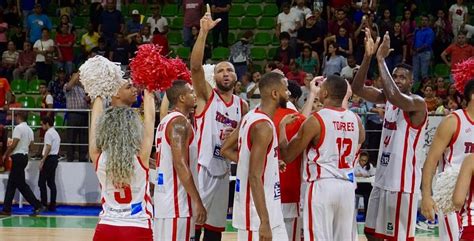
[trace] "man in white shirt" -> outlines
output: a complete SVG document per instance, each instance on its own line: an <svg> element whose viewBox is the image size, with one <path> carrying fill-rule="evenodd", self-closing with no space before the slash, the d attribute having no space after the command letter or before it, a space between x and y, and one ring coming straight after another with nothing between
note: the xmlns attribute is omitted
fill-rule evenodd
<svg viewBox="0 0 474 241"><path fill-rule="evenodd" d="M463 5L463 0L457 0L455 4L451 5L449 9L449 19L451 23L454 36L456 38L459 31L462 25L467 23L468 15L468 9L466 5Z"/></svg>
<svg viewBox="0 0 474 241"><path fill-rule="evenodd" d="M43 211L43 207L39 201L38 201L25 180L25 169L28 163L28 155L30 147L33 143L34 139L34 135L32 129L27 125L26 121L28 117L28 113L23 111L16 113L15 118L17 125L14 129L12 135L13 141L3 156L2 161L6 161L10 156L12 160L12 168L10 172L5 195L3 210L0 214L1 215L11 216L11 208L16 189L18 189L23 197L34 207L33 212L30 216L36 216L39 212Z"/></svg>
<svg viewBox="0 0 474 241"><path fill-rule="evenodd" d="M287 2L282 5L282 11L277 17L277 21L276 34L279 38L280 33L284 32L288 32L291 38L290 41L290 46L294 49L296 49L296 41L297 33L298 29L302 26L300 20L301 20L299 15L295 12L291 12L290 10L290 6Z"/></svg>
<svg viewBox="0 0 474 241"><path fill-rule="evenodd" d="M346 65L343 69L342 67L341 73L340 73L342 77L348 80L352 80L354 75L354 70L359 68L361 66L357 65L357 64L355 59L353 55L349 55L347 58L347 67Z"/></svg>
<svg viewBox="0 0 474 241"><path fill-rule="evenodd" d="M290 13L292 13L298 16L299 17L299 21L301 26L304 26L304 20L306 15L311 14L311 9L305 6L305 0L296 0L296 5L290 9Z"/></svg>
<svg viewBox="0 0 474 241"><path fill-rule="evenodd" d="M58 133L54 127L54 119L48 116L43 116L41 119L41 125L43 130L46 131L44 138L44 145L42 153L42 158L39 167L39 176L38 185L40 189L41 197L41 202L43 206L47 207L49 211L56 211L56 196L57 192L55 182L55 172L58 165L58 161L59 157L58 155L61 141L60 137ZM51 194L50 202L48 207L47 197L47 192L46 185L49 187Z"/></svg>
<svg viewBox="0 0 474 241"><path fill-rule="evenodd" d="M157 4L157 6L152 7L153 14L150 18L149 16L146 23L150 26L150 30L152 34L155 34L155 30L162 34L166 34L168 31L168 23L167 19L160 14L160 8Z"/></svg>

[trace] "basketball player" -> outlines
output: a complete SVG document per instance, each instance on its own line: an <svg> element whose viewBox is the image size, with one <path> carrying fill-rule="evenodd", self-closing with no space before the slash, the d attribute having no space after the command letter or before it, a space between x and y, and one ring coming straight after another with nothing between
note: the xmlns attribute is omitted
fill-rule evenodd
<svg viewBox="0 0 474 241"><path fill-rule="evenodd" d="M374 43L369 28L365 28L365 53L363 61L352 84L352 89L355 94L375 104L385 104L385 113L375 179L369 201L365 227L365 232L369 241L386 239L393 240L414 240L415 225L418 195L421 179L421 158L415 150L421 149L425 141L424 131L427 118L426 105L423 98L410 92L413 80L412 68L405 64L397 65L391 76L384 61L391 51L389 36L386 32L382 43L377 50L380 38ZM377 51L377 59L383 90L370 86L365 86L364 83L372 57Z"/></svg>
<svg viewBox="0 0 474 241"><path fill-rule="evenodd" d="M462 229L459 240L464 241L470 241L474 240L474 211L473 209L474 205L473 201L474 197L474 179L472 179L474 172L474 155L468 154L462 163L459 174L453 194L452 200L455 207L460 213L462 220Z"/></svg>
<svg viewBox="0 0 474 241"><path fill-rule="evenodd" d="M95 166L101 188L102 210L93 240L149 240L153 240L151 223L152 219L152 207L148 184L148 175L149 165L148 161L153 143L155 109L154 94L145 90L144 99L144 123L137 112L129 107L136 101L137 89L128 83L120 88L116 95L112 97L112 106L103 112L103 100L98 96L93 103L89 139L89 154Z"/></svg>
<svg viewBox="0 0 474 241"><path fill-rule="evenodd" d="M221 19L212 20L211 15L210 7L207 5L207 11L204 17L200 21L200 31L193 49L190 61L193 87L195 91L197 99L197 106L195 114L195 123L197 127L198 149L198 174L199 192L204 205L207 211L208 216L205 224L204 241L221 241L222 233L225 229L228 204L229 184L230 162L221 156L220 152L222 143L227 137L238 125L242 117L248 110L247 104L237 96L233 95L233 88L237 78L234 67L230 62L220 62L215 66L214 75L216 86L216 90L212 88L205 79L204 71L202 64L206 39L209 32ZM196 240L200 240L201 227L196 226Z"/></svg>
<svg viewBox="0 0 474 241"><path fill-rule="evenodd" d="M431 220L435 219L436 206L432 197L432 179L436 172L436 168L439 160L443 160L441 170L442 171L449 166L461 166L464 159L468 154L474 152L474 137L470 132L474 127L474 102L473 98L474 90L474 79L466 83L464 94L467 104L466 109L457 110L443 119L443 121L439 124L423 168L422 189L422 198L421 209L422 213L427 219ZM460 229L459 222L460 218L457 213L453 212L448 214L438 214L439 226L440 240L445 241L459 240L459 233Z"/></svg>
<svg viewBox="0 0 474 241"><path fill-rule="evenodd" d="M231 136L225 141L221 153L227 158L238 163L237 168L233 213L233 226L238 229L237 241L287 241L288 237L285 228L281 209L278 154L278 141L275 128L271 119L278 107L286 107L288 98L286 78L282 74L272 72L263 75L259 83L261 98L260 106L252 110L242 119L242 123L237 131L233 132Z"/></svg>
<svg viewBox="0 0 474 241"><path fill-rule="evenodd" d="M319 92L319 99L323 103L324 108L308 117L301 127L297 134L289 143L283 128L294 116L286 117L280 124L280 148L283 161L289 162L306 149L307 159L304 169L304 180L310 185L306 190L304 206L304 239L309 241L318 240L351 240L355 198L353 164L357 155L358 147L364 140L364 130L358 115L342 107L342 103L347 91L348 84L341 76L330 75L324 81Z"/></svg>
<svg viewBox="0 0 474 241"><path fill-rule="evenodd" d="M197 189L197 146L192 125L187 118L194 108L196 103L196 99L192 87L184 81L175 81L172 86L165 92L170 104L173 109L169 114L164 117L157 128L156 137L157 158L156 163L158 177L154 187L155 218L154 231L154 241L161 241L178 240L189 241L194 240L194 222L202 226L206 219L206 211L203 205ZM194 215L197 220L192 220Z"/></svg>

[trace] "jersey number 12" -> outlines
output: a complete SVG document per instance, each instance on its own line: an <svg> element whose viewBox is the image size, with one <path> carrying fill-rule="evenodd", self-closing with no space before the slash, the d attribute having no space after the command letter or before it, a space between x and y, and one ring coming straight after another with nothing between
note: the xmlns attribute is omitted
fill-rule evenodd
<svg viewBox="0 0 474 241"><path fill-rule="evenodd" d="M346 160L346 158L350 155L352 147L352 140L348 138L337 138L336 140L339 153L339 159L338 168L343 169L352 168Z"/></svg>

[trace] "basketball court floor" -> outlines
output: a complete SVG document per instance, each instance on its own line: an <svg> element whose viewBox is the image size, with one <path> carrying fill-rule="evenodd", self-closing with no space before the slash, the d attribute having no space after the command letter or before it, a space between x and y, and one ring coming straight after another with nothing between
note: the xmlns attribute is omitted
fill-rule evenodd
<svg viewBox="0 0 474 241"><path fill-rule="evenodd" d="M22 241L26 240L31 241L79 241L92 240L95 228L98 218L94 217L68 216L40 216L36 217L22 216L12 216L6 217L0 217L0 240L5 241ZM438 240L437 233L436 231L434 232L429 232L417 233L416 240L423 241L431 241ZM228 226L223 239L225 241L233 241L237 240L235 230L231 226L228 220ZM359 241L364 241L366 240L363 235L359 235ZM363 223L359 223L359 232L361 233L363 227Z"/></svg>

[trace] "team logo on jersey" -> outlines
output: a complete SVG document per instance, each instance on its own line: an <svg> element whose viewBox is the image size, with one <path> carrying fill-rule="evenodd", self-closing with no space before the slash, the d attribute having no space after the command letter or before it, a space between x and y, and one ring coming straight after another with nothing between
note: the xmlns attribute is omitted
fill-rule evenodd
<svg viewBox="0 0 474 241"><path fill-rule="evenodd" d="M216 145L214 149L213 156L214 158L222 160L224 159L221 155L221 147L222 146Z"/></svg>
<svg viewBox="0 0 474 241"><path fill-rule="evenodd" d="M380 162L382 166L387 166L389 164L390 158L390 153L384 152L383 152L381 156L381 158Z"/></svg>
<svg viewBox="0 0 474 241"><path fill-rule="evenodd" d="M131 215L134 215L142 212L143 208L142 210L142 203L141 202L137 203L131 204Z"/></svg>
<svg viewBox="0 0 474 241"><path fill-rule="evenodd" d="M274 200L276 200L280 199L281 195L280 187L280 183L278 182L277 181L274 185Z"/></svg>
<svg viewBox="0 0 474 241"><path fill-rule="evenodd" d="M474 143L470 142L466 142L464 143L465 149L465 153L474 153Z"/></svg>
<svg viewBox="0 0 474 241"><path fill-rule="evenodd" d="M235 184L235 192L240 192L240 179L237 178Z"/></svg>
<svg viewBox="0 0 474 241"><path fill-rule="evenodd" d="M157 185L155 187L156 191L161 193L165 192L164 179L164 173L158 173L157 180Z"/></svg>
<svg viewBox="0 0 474 241"><path fill-rule="evenodd" d="M354 181L354 174L355 173L351 172L347 174L347 177L349 181L353 183Z"/></svg>
<svg viewBox="0 0 474 241"><path fill-rule="evenodd" d="M386 230L387 234L393 234L394 228L393 224L390 222L388 222L387 225Z"/></svg>
<svg viewBox="0 0 474 241"><path fill-rule="evenodd" d="M216 111L216 118L215 120L220 123L223 123L225 125L233 127L231 128L236 128L238 124L238 122L234 120L232 120L225 115L221 113L218 111Z"/></svg>

